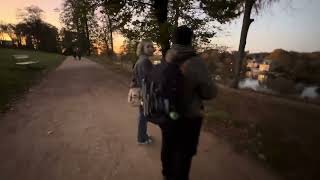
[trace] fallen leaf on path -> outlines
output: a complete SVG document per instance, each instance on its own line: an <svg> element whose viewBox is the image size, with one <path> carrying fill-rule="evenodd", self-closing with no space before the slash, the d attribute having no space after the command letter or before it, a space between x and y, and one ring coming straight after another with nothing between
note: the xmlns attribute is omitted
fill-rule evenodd
<svg viewBox="0 0 320 180"><path fill-rule="evenodd" d="M260 153L258 154L258 158L262 160L266 160L266 158L264 154Z"/></svg>

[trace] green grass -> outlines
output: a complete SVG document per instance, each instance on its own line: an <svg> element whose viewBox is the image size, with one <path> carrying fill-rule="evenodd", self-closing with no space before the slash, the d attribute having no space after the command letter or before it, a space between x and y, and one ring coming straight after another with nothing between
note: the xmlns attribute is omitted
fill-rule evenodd
<svg viewBox="0 0 320 180"><path fill-rule="evenodd" d="M0 48L0 112L4 112L8 107L9 102L13 99L20 96L24 92L38 80L42 77L49 71L54 69L63 62L65 57L61 55L52 53L48 53L35 51L22 50L10 49L4 49ZM24 54L29 55L31 61L39 61L39 64L33 65L29 68L25 67L20 67L14 64L16 61L11 56L17 54Z"/></svg>

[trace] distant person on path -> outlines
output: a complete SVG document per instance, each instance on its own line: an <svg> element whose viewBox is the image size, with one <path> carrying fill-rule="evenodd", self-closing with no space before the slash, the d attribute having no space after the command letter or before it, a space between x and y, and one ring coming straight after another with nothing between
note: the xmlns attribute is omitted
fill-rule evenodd
<svg viewBox="0 0 320 180"><path fill-rule="evenodd" d="M77 47L76 50L76 55L78 56L79 62L81 59L81 52L80 48Z"/></svg>
<svg viewBox="0 0 320 180"><path fill-rule="evenodd" d="M133 73L133 79L131 83L131 88L141 88L143 79L150 73L153 67L153 65L151 61L150 62L150 57L154 55L153 54L155 50L152 41L147 40L143 40L138 44L137 51L136 51L138 58L139 56L138 60L134 66ZM147 134L147 124L148 120L147 119L144 115L142 106L140 104L139 108L138 123L138 133L137 138L138 144L150 144L152 141L151 137Z"/></svg>
<svg viewBox="0 0 320 180"><path fill-rule="evenodd" d="M76 61L77 55L77 50L74 46L72 49L73 56Z"/></svg>
<svg viewBox="0 0 320 180"><path fill-rule="evenodd" d="M182 92L177 96L181 96L179 105L182 110L179 119L175 120L170 119L165 123L160 125L162 136L162 147L161 151L162 171L165 180L188 180L191 166L192 158L196 153L203 119L203 111L204 109L202 100L208 100L213 98L216 96L217 90L215 85L212 81L209 76L208 70L202 58L198 56L192 46L193 31L186 26L180 26L175 31L173 35L173 46L166 54L165 59L167 63L175 63L179 65L183 75Z"/></svg>

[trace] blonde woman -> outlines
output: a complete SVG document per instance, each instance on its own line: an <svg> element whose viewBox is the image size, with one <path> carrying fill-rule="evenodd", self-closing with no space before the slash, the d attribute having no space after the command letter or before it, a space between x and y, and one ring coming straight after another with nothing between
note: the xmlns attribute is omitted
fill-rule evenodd
<svg viewBox="0 0 320 180"><path fill-rule="evenodd" d="M133 70L133 79L131 84L131 88L141 88L142 84L142 80L149 74L153 67L152 61L151 63L150 58L153 54L155 50L152 41L147 40L143 40L138 44L137 51L138 60L136 63ZM143 111L142 106L139 106L138 128L138 134L137 138L138 144L150 144L152 141L150 137L147 133L147 120L143 113Z"/></svg>

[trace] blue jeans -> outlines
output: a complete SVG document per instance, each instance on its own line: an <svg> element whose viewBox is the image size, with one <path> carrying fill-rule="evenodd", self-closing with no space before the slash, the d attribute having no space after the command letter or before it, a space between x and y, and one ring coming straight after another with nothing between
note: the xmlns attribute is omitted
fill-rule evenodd
<svg viewBox="0 0 320 180"><path fill-rule="evenodd" d="M138 124L138 142L143 142L147 141L149 137L147 133L147 122L148 122L146 117L144 116L142 107L140 105L139 109Z"/></svg>

